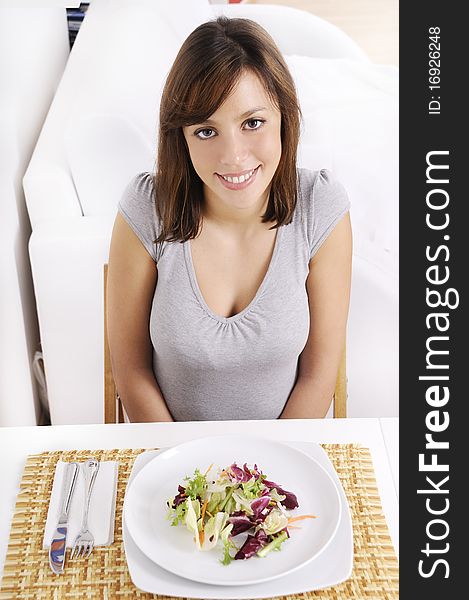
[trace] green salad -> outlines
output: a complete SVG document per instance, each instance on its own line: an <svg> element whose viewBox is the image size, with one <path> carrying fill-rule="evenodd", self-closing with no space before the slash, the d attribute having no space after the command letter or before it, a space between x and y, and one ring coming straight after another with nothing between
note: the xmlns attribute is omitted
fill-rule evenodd
<svg viewBox="0 0 469 600"><path fill-rule="evenodd" d="M185 477L183 485L178 485L178 494L168 501L168 518L173 526L184 525L192 532L197 549L204 551L214 549L221 541L224 550L221 562L226 566L233 560L245 560L255 556L264 557L274 550L280 550L282 545L290 536L289 528L294 528L293 523L302 519L315 518L314 514L290 517L288 512L299 507L295 494L282 488L279 484L268 480L266 475L259 470L256 464L250 469L245 463L242 468L234 462L231 466L221 469L211 465L204 474L197 468L191 477ZM248 535L243 543L237 544L235 538L243 533Z"/></svg>

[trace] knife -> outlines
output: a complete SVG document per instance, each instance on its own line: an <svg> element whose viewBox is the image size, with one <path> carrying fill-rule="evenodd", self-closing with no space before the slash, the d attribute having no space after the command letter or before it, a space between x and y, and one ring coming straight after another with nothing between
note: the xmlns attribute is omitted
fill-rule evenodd
<svg viewBox="0 0 469 600"><path fill-rule="evenodd" d="M68 524L68 519L71 500L74 491L80 464L76 462L71 462L65 464L63 483L60 502L60 514L57 526L53 534L49 550L49 561L52 571L57 575L63 573L66 551L66 543Z"/></svg>

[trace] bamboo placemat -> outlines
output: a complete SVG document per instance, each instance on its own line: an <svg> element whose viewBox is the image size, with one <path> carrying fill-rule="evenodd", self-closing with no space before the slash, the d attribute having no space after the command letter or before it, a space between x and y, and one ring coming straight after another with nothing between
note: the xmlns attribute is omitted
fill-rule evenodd
<svg viewBox="0 0 469 600"><path fill-rule="evenodd" d="M143 449L116 449L85 451L55 451L29 456L26 462L14 513L0 594L0 600L58 600L83 598L101 600L145 600L149 599L168 600L167 596L153 595L139 591L131 581L126 562L122 539L122 510L126 484L134 461ZM115 542L110 547L96 547L88 560L80 559L67 562L64 575L56 576L50 570L47 551L42 549L43 536L56 461L86 460L90 455L102 460L119 460L119 471L115 525ZM382 509L369 450L356 444L324 444L323 446L337 471L350 505L354 532L354 568L350 579L339 585L328 589L289 596L283 596L281 600L337 600L353 598L361 600L398 599L398 565Z"/></svg>

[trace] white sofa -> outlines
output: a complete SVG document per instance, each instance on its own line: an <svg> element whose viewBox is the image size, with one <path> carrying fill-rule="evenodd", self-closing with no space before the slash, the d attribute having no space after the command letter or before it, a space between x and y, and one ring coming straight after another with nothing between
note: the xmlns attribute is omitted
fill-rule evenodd
<svg viewBox="0 0 469 600"><path fill-rule="evenodd" d="M31 230L24 199L22 180L69 54L66 8L17 8L12 1L10 7L0 6L0 244L0 426L35 425L40 414L39 400L31 366L35 351L39 349L39 332L28 251L28 244Z"/></svg>
<svg viewBox="0 0 469 600"><path fill-rule="evenodd" d="M310 14L280 6L250 5L212 5L203 0L156 2L152 0L93 0L83 23L23 181L32 228L30 252L46 370L51 418L54 424L103 422L103 265L107 260L111 230L122 189L136 172L154 169L159 99L166 74L184 38L199 24L219 13L254 18L271 32L295 73L306 118L300 154L300 164L312 168L332 166L349 190L357 221L354 284L349 337L349 416L397 415L396 346L394 329L397 317L395 281L396 235L391 229L397 202L395 182L385 194L380 192L381 183L387 187L396 175L395 136L395 73L372 65L361 51L342 31ZM362 117L371 112L374 127L381 127L385 137L361 134L362 164L356 169L356 153L351 152L356 132L338 131L335 124L346 123L354 106ZM337 83L345 74L355 86L351 103L337 95ZM389 171L381 181L382 160L374 154L384 149ZM321 93L311 92L310 85L327 72ZM366 163L377 172L366 172ZM366 218L372 205L372 220ZM381 282L375 286L375 275Z"/></svg>

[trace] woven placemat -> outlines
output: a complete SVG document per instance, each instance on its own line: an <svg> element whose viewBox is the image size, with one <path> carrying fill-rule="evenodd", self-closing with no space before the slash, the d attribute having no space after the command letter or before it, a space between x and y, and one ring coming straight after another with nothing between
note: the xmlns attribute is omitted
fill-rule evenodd
<svg viewBox="0 0 469 600"><path fill-rule="evenodd" d="M16 504L0 592L0 600L54 600L86 598L100 600L145 600L150 598L164 600L168 596L157 596L139 591L131 581L126 562L122 539L122 509L126 485L134 460L143 449L116 449L99 451L58 451L29 456L26 463ZM84 460L91 456L104 460L119 460L119 471L115 526L115 543L108 547L96 547L88 560L80 559L68 562L64 574L58 577L50 571L47 552L42 549L43 536L56 461ZM289 596L282 596L283 600L342 599L354 598L362 600L398 598L398 564L382 510L369 449L354 444L323 444L324 448L332 461L344 488L351 510L354 533L354 569L349 580L333 588Z"/></svg>

